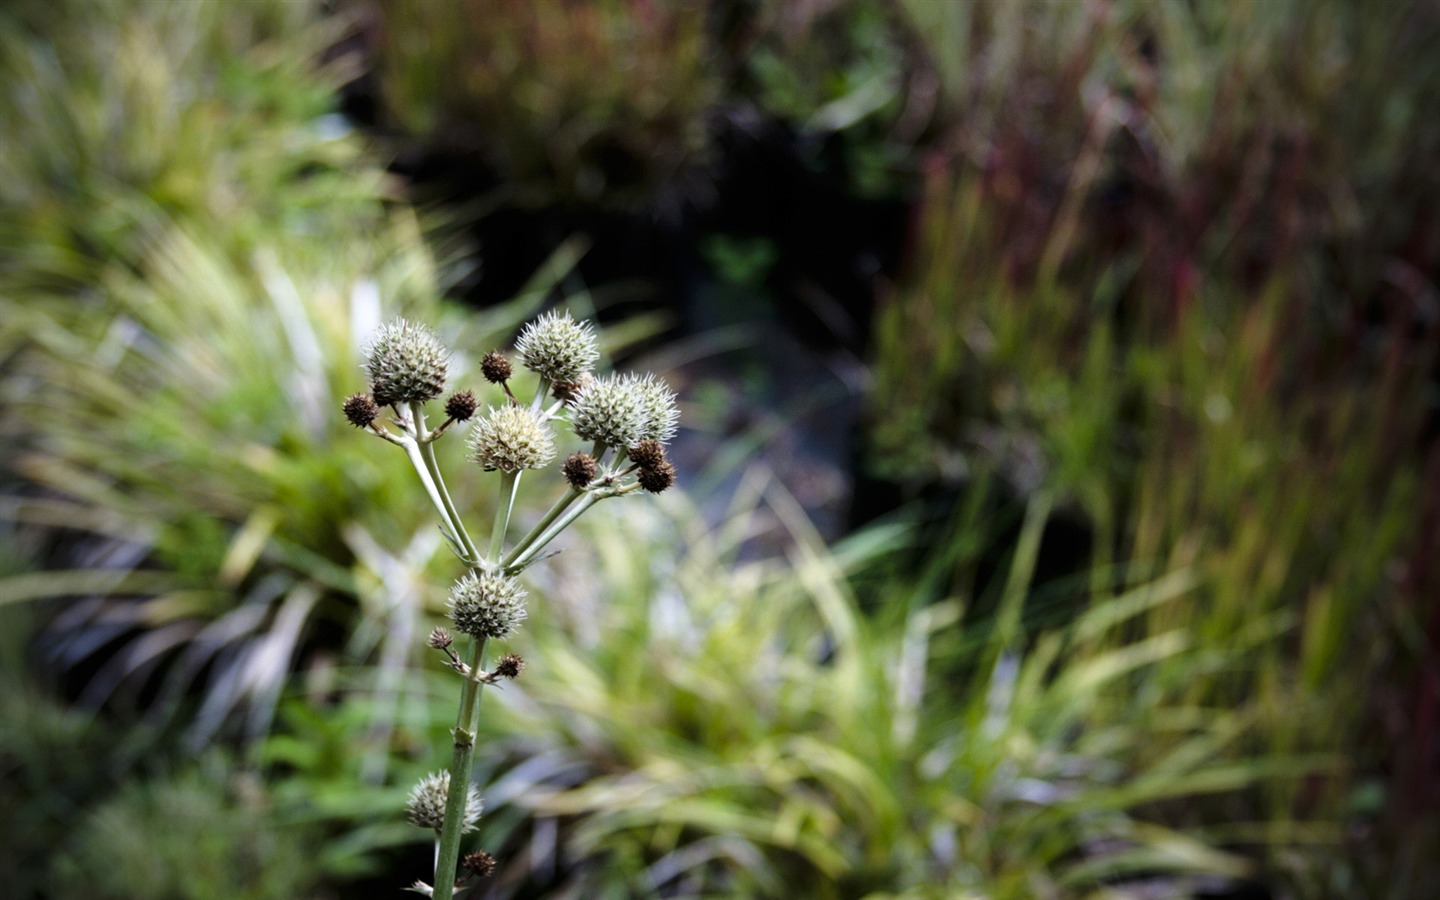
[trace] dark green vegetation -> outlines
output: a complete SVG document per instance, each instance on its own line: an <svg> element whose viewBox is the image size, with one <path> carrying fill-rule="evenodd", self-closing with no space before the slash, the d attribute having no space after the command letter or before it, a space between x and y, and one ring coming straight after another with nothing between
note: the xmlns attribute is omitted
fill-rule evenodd
<svg viewBox="0 0 1440 900"><path fill-rule="evenodd" d="M585 315L593 305L566 232L513 298L477 311L441 298L486 279L494 252L457 225L525 208L645 212L702 187L727 154L716 121L781 123L806 170L858 201L903 205L873 307L849 307L868 334L864 472L917 502L834 543L821 540L787 486L755 469L740 480L726 516L702 518L681 494L594 514L553 562L515 648L530 666L486 707L477 758L488 804L479 839L503 862L491 886L500 896L1165 897L1252 883L1282 897L1431 897L1435 875L1440 471L1435 461L1436 276L1440 237L1440 16L1429 4L1396 2L691 4L351 3L327 18L317 3L85 2L11 3L0 15L0 546L4 697L0 704L0 875L7 897L335 897L397 890L430 850L400 816L404 793L446 738L453 684L422 644L442 608L451 560L404 465L345 425L337 403L361 386L358 344L393 314L434 323L473 390L477 360L551 299ZM784 304L785 239L716 229L699 248L721 283L704 297ZM417 149L484 167L483 202L417 210L387 160L414 167ZM364 133L337 115L345 85L374 104ZM617 355L661 327L644 317L609 330ZM852 269L873 235L835 235L834 266ZM457 502L484 523L495 500L457 477ZM721 446L718 460L746 458L763 434ZM758 551L752 537L767 527L785 538ZM707 421L700 391L685 422ZM368 95L351 82L372 63Z"/></svg>

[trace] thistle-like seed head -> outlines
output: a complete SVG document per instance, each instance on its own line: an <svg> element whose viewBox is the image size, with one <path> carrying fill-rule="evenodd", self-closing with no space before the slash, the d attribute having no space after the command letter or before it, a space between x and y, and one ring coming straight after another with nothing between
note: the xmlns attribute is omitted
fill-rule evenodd
<svg viewBox="0 0 1440 900"><path fill-rule="evenodd" d="M653 469L666 461L666 456L664 446L658 439L645 439L627 450L630 460L643 469Z"/></svg>
<svg viewBox="0 0 1440 900"><path fill-rule="evenodd" d="M469 419L475 412L478 407L478 402L473 393L467 390L453 393L446 401L445 411L448 418L457 421L464 421Z"/></svg>
<svg viewBox="0 0 1440 900"><path fill-rule="evenodd" d="M493 409L472 427L467 442L470 458L479 463L486 469L512 473L525 469L541 468L550 462L555 454L554 441L549 427L526 407L507 405Z"/></svg>
<svg viewBox="0 0 1440 900"><path fill-rule="evenodd" d="M428 646L433 649L442 650L453 644L453 638L445 628L436 626L429 635L427 642Z"/></svg>
<svg viewBox="0 0 1440 900"><path fill-rule="evenodd" d="M582 375L592 369L599 358L598 341L589 322L575 322L566 311L563 315L551 312L528 324L519 336L515 348L526 367L555 382L570 382L579 380Z"/></svg>
<svg viewBox="0 0 1440 900"><path fill-rule="evenodd" d="M342 407L347 420L354 425L362 428L370 426L380 414L381 410L380 406L368 394L356 394L347 398Z"/></svg>
<svg viewBox="0 0 1440 900"><path fill-rule="evenodd" d="M632 376L635 389L639 397L646 423L640 434L641 439L658 441L662 445L667 444L674 438L678 426L679 412L675 394L662 379L648 373L640 377Z"/></svg>
<svg viewBox="0 0 1440 900"><path fill-rule="evenodd" d="M481 372L487 381L494 384L503 383L513 376L513 368L509 358L499 351L491 351L484 356L481 363Z"/></svg>
<svg viewBox="0 0 1440 900"><path fill-rule="evenodd" d="M587 486L595 477L598 471L598 464L593 457L585 453L576 453L567 458L562 467L562 471L567 481L575 488L581 489Z"/></svg>
<svg viewBox="0 0 1440 900"><path fill-rule="evenodd" d="M586 385L576 394L571 407L571 424L575 434L583 439L617 447L628 447L640 441L647 422L643 399L632 377L612 375Z"/></svg>
<svg viewBox="0 0 1440 900"><path fill-rule="evenodd" d="M366 359L365 368L368 372L374 401L381 406L412 402L422 402L436 397L443 391L448 367L448 353L431 331L423 326L398 319L381 327L372 338L365 351Z"/></svg>
<svg viewBox="0 0 1440 900"><path fill-rule="evenodd" d="M498 661L495 671L500 676L509 679L515 679L525 669L525 661L521 656L511 653L504 656Z"/></svg>
<svg viewBox="0 0 1440 900"><path fill-rule="evenodd" d="M465 855L462 860L462 865L468 873L476 877L488 877L496 871L497 863L493 855L483 850L477 850Z"/></svg>
<svg viewBox="0 0 1440 900"><path fill-rule="evenodd" d="M652 468L641 468L636 476L642 488L647 491L658 494L674 484L676 477L676 470L672 463L665 461Z"/></svg>
<svg viewBox="0 0 1440 900"><path fill-rule="evenodd" d="M494 573L472 574L463 577L452 586L449 603L451 618L458 631L477 637L504 638L518 628L526 616L525 600L527 593L515 579Z"/></svg>
<svg viewBox="0 0 1440 900"><path fill-rule="evenodd" d="M446 771L431 772L420 780L410 792L407 802L407 818L411 823L421 827L432 828L438 831L443 828L445 808L450 786L450 773ZM474 783L468 786L461 833L473 831L483 809L482 800Z"/></svg>

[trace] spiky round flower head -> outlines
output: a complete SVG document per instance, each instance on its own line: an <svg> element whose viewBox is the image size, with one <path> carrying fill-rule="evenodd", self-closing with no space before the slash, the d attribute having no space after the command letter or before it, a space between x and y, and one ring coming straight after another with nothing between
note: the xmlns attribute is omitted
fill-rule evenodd
<svg viewBox="0 0 1440 900"><path fill-rule="evenodd" d="M447 770L428 774L412 788L407 801L407 818L411 823L421 827L432 828L438 831L443 828L445 808L450 786L450 774ZM480 795L474 784L469 784L462 822L462 833L475 830L475 825L482 813L483 805Z"/></svg>
<svg viewBox="0 0 1440 900"><path fill-rule="evenodd" d="M515 348L527 368L554 382L573 382L592 369L599 358L598 341L589 322L575 322L566 311L563 315L551 312L528 324L517 340Z"/></svg>
<svg viewBox="0 0 1440 900"><path fill-rule="evenodd" d="M541 468L550 462L555 454L554 441L549 427L527 408L513 405L505 405L492 410L472 427L467 442L470 458L479 463L487 470L498 470L512 474L521 470Z"/></svg>
<svg viewBox="0 0 1440 900"><path fill-rule="evenodd" d="M467 390L454 392L446 401L445 411L448 418L457 421L464 421L469 419L475 412L478 407L478 402L473 393Z"/></svg>
<svg viewBox="0 0 1440 900"><path fill-rule="evenodd" d="M427 644L430 648L440 650L447 648L453 644L453 638L445 628L436 626L429 635L427 640Z"/></svg>
<svg viewBox="0 0 1440 900"><path fill-rule="evenodd" d="M675 483L676 471L672 463L664 461L652 468L641 468L637 475L637 479L643 489L652 493L658 493L662 492Z"/></svg>
<svg viewBox="0 0 1440 900"><path fill-rule="evenodd" d="M525 661L521 656L512 653L504 655L498 662L495 671L500 676L509 679L515 679L525 669Z"/></svg>
<svg viewBox="0 0 1440 900"><path fill-rule="evenodd" d="M630 460L643 469L652 469L667 461L664 446L660 441L653 439L645 439L627 450Z"/></svg>
<svg viewBox="0 0 1440 900"><path fill-rule="evenodd" d="M371 425L381 412L380 406L368 394L356 394L347 398L343 405L343 411L348 421L357 427L367 427Z"/></svg>
<svg viewBox="0 0 1440 900"><path fill-rule="evenodd" d="M588 384L576 394L571 407L571 424L575 434L585 440L594 441L608 446L629 447L639 441L646 426L646 414L642 396L632 377L611 375Z"/></svg>
<svg viewBox="0 0 1440 900"><path fill-rule="evenodd" d="M574 487L578 489L586 487L595 477L598 471L598 465L595 459L587 453L577 453L569 456L565 461L562 467L562 471L567 481Z"/></svg>
<svg viewBox="0 0 1440 900"><path fill-rule="evenodd" d="M372 338L365 351L366 359L365 368L370 376L371 392L376 403L384 407L398 403L421 402L437 397L444 389L448 366L448 352L429 329L401 318L381 327Z"/></svg>
<svg viewBox="0 0 1440 900"><path fill-rule="evenodd" d="M471 573L463 577L452 586L449 603L451 618L457 630L476 637L503 638L518 628L527 615L524 601L527 593L516 580L497 573Z"/></svg>
<svg viewBox="0 0 1440 900"><path fill-rule="evenodd" d="M481 372L487 381L494 384L503 383L513 376L513 368L509 359L499 351L491 351L484 356L481 363Z"/></svg>
<svg viewBox="0 0 1440 900"><path fill-rule="evenodd" d="M679 416L675 394L662 379L648 373L643 376L630 376L640 400L646 422L640 434L641 439L657 441L662 444L668 444L676 434Z"/></svg>
<svg viewBox="0 0 1440 900"><path fill-rule="evenodd" d="M493 874L497 866L497 862L493 855L483 850L477 850L465 855L462 860L462 865L469 874L478 877L487 877Z"/></svg>

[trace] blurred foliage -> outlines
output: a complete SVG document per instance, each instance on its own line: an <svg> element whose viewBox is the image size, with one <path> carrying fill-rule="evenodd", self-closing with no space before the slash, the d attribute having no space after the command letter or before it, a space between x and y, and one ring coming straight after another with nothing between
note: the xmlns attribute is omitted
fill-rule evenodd
<svg viewBox="0 0 1440 900"><path fill-rule="evenodd" d="M500 2L319 3L13 2L0 15L0 526L33 570L5 570L0 589L6 619L0 724L5 884L18 896L296 896L371 877L426 843L398 814L409 781L432 766L453 715L453 678L420 648L454 567L403 459L344 426L336 404L360 385L358 345L382 318L401 313L434 324L456 353L455 380L552 294L579 252L567 243L512 303L461 315L439 293L474 263L410 208L368 143L337 113L337 90L377 63L388 141L478 152L514 203L645 206L708 160L714 115L755 112L791 125L810 165L838 167L856 194L920 194L908 266L875 321L873 459L906 483L964 487L935 535L881 523L825 549L784 488L752 472L717 527L668 493L658 508L601 510L533 580L535 613L514 644L532 662L524 678L485 698L479 766L489 806L480 839L505 862L492 896L1132 897L1249 877L1298 896L1430 896L1436 822L1425 810L1424 690L1394 688L1436 657L1421 618L1433 580L1436 469L1419 463L1433 421L1433 265L1439 138L1434 9L1417 3L796 3ZM703 249L735 297L764 281L777 253L764 239L714 236ZM1050 528L1068 519L1094 538L1078 579L1052 580L1039 561ZM27 664L53 675L105 718L63 707L25 676ZM757 560L755 536L780 521L788 556ZM491 497L459 477L456 501L483 522Z"/></svg>
<svg viewBox="0 0 1440 900"><path fill-rule="evenodd" d="M442 149L476 150L496 169L506 194L523 205L605 200L622 206L649 199L704 149L704 119L718 92L717 79L707 64L703 8L696 5L623 1L531 3L520 0L396 0L374 6L383 108L406 133L420 136Z"/></svg>
<svg viewBox="0 0 1440 900"><path fill-rule="evenodd" d="M569 246L516 304L463 320L439 307L436 264L412 212L386 204L383 172L364 156L360 140L327 117L335 85L309 66L338 32L313 25L267 39L260 25L294 4L249 4L238 18L226 4L197 4L108 7L56 23L44 39L10 28L4 61L21 89L3 99L7 164L67 159L45 136L70 134L84 146L118 148L103 165L79 159L53 178L9 177L0 203L17 234L0 263L0 310L9 357L4 393L5 465L24 485L5 499L6 518L35 528L28 538L37 550L61 527L65 549L48 571L6 579L6 600L72 598L50 628L49 661L89 675L84 697L98 703L119 689L158 712L188 699L196 742L224 729L264 734L287 667L334 657L382 660L378 682L392 681L410 658L417 617L443 593L420 576L442 542L420 504L412 502L406 466L356 441L334 404L359 386L360 345L384 317L401 313L436 323L457 352L455 374L463 379L470 360L502 341L565 267ZM146 131L149 120L165 125L152 139L179 152L158 168L136 147L133 160L105 129ZM217 55L206 50L223 35L253 34L254 46ZM53 73L51 40L85 49ZM381 548L392 548L412 566L399 581ZM182 198L167 198L157 184L190 184ZM191 129L229 142L213 147L187 138ZM468 485L460 485L461 499L483 508ZM151 54L154 43L194 51Z"/></svg>
<svg viewBox="0 0 1440 900"><path fill-rule="evenodd" d="M313 896L320 871L308 856L311 839L294 827L278 826L269 812L264 786L251 776L237 775L232 761L216 755L178 775L127 784L77 821L71 840L74 850L56 861L52 896L107 898L244 898L254 900Z"/></svg>
<svg viewBox="0 0 1440 900"><path fill-rule="evenodd" d="M1180 831L1167 824L1166 802L1233 793L1260 782L1285 783L1336 764L1329 757L1225 753L1256 732L1257 712L1212 706L1186 698L1192 679L1234 668L1275 633L1273 620L1227 646L1206 645L1182 624L1134 641L1126 637L1146 617L1187 603L1196 577L1180 570L1101 600L1067 627L1045 631L1029 650L1018 625L1032 579L1044 503L1032 509L1010 566L1004 602L994 614L972 615L978 585L950 580L986 552L978 518L958 518L950 548L907 577L859 577L906 555L912 535L904 528L872 529L827 550L783 487L756 472L739 487L724 525L712 532L676 501L654 516L628 509L591 524L574 554L556 561L539 611L516 642L532 665L486 714L485 756L506 758L484 777L494 809L481 828L483 841L510 863L497 877L503 897L552 890L563 896L1060 897L1164 874L1177 890L1191 874L1244 876L1249 864L1218 849L1221 817ZM795 540L785 559L745 562L743 550L763 513L781 520ZM569 589L569 581L606 588Z"/></svg>
<svg viewBox="0 0 1440 900"><path fill-rule="evenodd" d="M1433 283L1440 130L1422 118L1440 97L1440 72L1429 48L1440 34L1440 17L1424 4L1273 3L1226 6L1155 4L1061 5L1045 16L1021 5L911 6L945 78L957 152L927 177L910 265L878 319L873 442L876 463L899 479L971 483L999 471L1015 493L1053 492L1094 532L1093 573L1121 566L1186 567L1198 576L1194 602L1150 615L1149 631L1185 623L1210 646L1226 646L1269 617L1289 624L1286 637L1251 654L1235 671L1191 685L1192 699L1262 714L1261 745L1282 752L1351 747L1357 774L1389 769L1397 797L1425 783L1403 748L1424 695L1404 687L1417 669L1436 662L1425 635L1426 559L1436 552L1416 498L1433 493L1436 474L1424 464L1434 416ZM1435 887L1417 863L1434 831L1399 802L1388 809L1396 851L1364 861L1377 869L1361 874L1346 854L1272 857L1308 894L1355 894L1360 876L1380 895L1424 896ZM1292 816L1344 819L1361 784L1339 772L1299 789L1283 788L1252 797L1252 816L1278 835Z"/></svg>

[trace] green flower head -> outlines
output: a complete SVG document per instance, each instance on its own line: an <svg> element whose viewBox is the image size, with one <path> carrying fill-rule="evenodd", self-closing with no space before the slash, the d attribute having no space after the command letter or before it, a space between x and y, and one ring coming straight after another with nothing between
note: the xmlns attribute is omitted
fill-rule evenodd
<svg viewBox="0 0 1440 900"><path fill-rule="evenodd" d="M517 629L526 617L525 599L528 594L515 579L492 573L472 574L463 577L452 586L449 605L452 620L457 630L476 637L503 638Z"/></svg>
<svg viewBox="0 0 1440 900"><path fill-rule="evenodd" d="M553 382L575 382L592 369L599 358L598 341L590 323L573 321L568 312L562 314L551 312L528 324L516 341L516 350L525 366Z"/></svg>
<svg viewBox="0 0 1440 900"><path fill-rule="evenodd" d="M443 828L445 808L450 786L450 774L447 770L428 774L412 788L407 801L407 819L413 824L438 831ZM480 795L473 783L468 787L461 832L475 831L475 826L482 813L483 805Z"/></svg>
<svg viewBox="0 0 1440 900"><path fill-rule="evenodd" d="M472 427L467 442L470 458L479 463L487 470L497 470L512 474L525 469L541 468L550 462L555 454L554 441L549 427L527 408L509 405L493 409Z"/></svg>
<svg viewBox="0 0 1440 900"><path fill-rule="evenodd" d="M448 352L429 329L401 318L381 327L371 339L365 350L366 361L364 366L370 378L371 394L376 404L382 407L400 403L421 402L434 398L443 392L448 368Z"/></svg>

